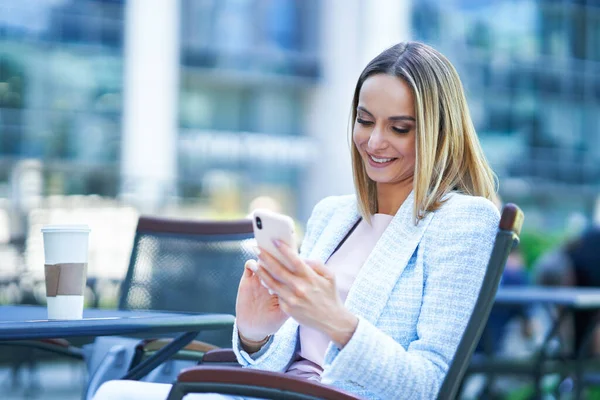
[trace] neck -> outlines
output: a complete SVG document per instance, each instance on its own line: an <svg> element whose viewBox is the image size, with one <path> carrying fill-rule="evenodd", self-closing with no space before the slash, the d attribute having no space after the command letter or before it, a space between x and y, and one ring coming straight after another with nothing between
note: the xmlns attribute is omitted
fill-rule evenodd
<svg viewBox="0 0 600 400"><path fill-rule="evenodd" d="M395 215L410 193L413 189L413 183L412 180L408 183L384 184L377 184L378 212L379 213L391 215Z"/></svg>

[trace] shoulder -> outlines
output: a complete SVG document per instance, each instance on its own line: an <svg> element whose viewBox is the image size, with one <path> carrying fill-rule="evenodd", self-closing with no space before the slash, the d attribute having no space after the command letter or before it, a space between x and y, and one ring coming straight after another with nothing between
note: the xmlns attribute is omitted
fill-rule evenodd
<svg viewBox="0 0 600 400"><path fill-rule="evenodd" d="M500 218L500 213L496 206L490 201L482 197L466 195L454 192L446 196L442 205L439 209L434 212L426 234L430 240L436 242L442 240L455 240L459 238L466 240L471 238L494 237L497 231Z"/></svg>
<svg viewBox="0 0 600 400"><path fill-rule="evenodd" d="M494 203L484 197L467 195L456 192L451 192L442 200L444 201L440 209L436 210L434 220L445 220L447 219L464 221L464 223L471 223L477 221L485 222L494 226L498 224L500 216L499 210Z"/></svg>
<svg viewBox="0 0 600 400"><path fill-rule="evenodd" d="M453 268L457 271L469 270L476 276L483 276L495 239L498 228L500 217L497 207L490 201L482 197L473 196L456 193L449 194L441 207L435 211L421 242L425 262L433 272L437 270L435 266L443 266L443 268Z"/></svg>

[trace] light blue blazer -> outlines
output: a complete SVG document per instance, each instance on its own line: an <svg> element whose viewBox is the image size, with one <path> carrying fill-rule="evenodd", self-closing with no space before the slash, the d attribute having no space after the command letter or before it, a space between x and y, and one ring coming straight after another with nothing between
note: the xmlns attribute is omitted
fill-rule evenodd
<svg viewBox="0 0 600 400"><path fill-rule="evenodd" d="M355 334L341 351L331 342L326 352L322 382L370 399L435 399L473 308L491 252L499 220L499 212L493 203L484 198L452 193L440 209L429 214L415 226L413 216L414 195L412 192L396 214L359 272L344 305L360 319ZM301 252L302 257L325 262L360 217L356 196L327 197L316 205L308 222ZM298 323L290 318L260 351L251 356L241 349L236 328L233 337L233 347L239 361L244 367L284 372L299 348Z"/></svg>

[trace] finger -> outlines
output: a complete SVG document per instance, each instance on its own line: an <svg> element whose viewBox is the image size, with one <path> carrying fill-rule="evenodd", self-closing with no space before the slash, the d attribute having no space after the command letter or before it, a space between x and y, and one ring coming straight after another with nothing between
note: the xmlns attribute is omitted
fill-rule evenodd
<svg viewBox="0 0 600 400"><path fill-rule="evenodd" d="M256 260L251 260L253 259L246 261L245 266L246 269L249 270L254 273L258 268L258 264Z"/></svg>
<svg viewBox="0 0 600 400"><path fill-rule="evenodd" d="M261 285L265 288L270 292L272 291L262 279L260 279L260 281Z"/></svg>
<svg viewBox="0 0 600 400"><path fill-rule="evenodd" d="M272 291L268 286L267 286L265 282L261 279L260 278L256 272L259 268L264 268L264 264L259 260L258 262L255 261L256 264L253 265L253 273L252 271L253 276L257 276L261 285L262 286L269 291L270 295Z"/></svg>
<svg viewBox="0 0 600 400"><path fill-rule="evenodd" d="M265 269L261 266L257 272L260 279L264 280L265 284L270 288L273 294L277 295L279 299L291 299L294 295L292 289L287 285L278 281Z"/></svg>
<svg viewBox="0 0 600 400"><path fill-rule="evenodd" d="M284 297L280 296L278 296L278 303L281 310L288 315L291 316L293 312L291 304L284 299Z"/></svg>
<svg viewBox="0 0 600 400"><path fill-rule="evenodd" d="M259 255L259 260L261 261L262 267L266 269L274 278L281 282L288 284L294 280L295 278L294 274L285 266L274 257L267 252L261 252Z"/></svg>
<svg viewBox="0 0 600 400"><path fill-rule="evenodd" d="M291 248L290 246L283 242L278 240L274 240L273 243L282 255L287 262L291 265L294 271L298 275L310 273L310 269L307 266L299 256L296 250Z"/></svg>
<svg viewBox="0 0 600 400"><path fill-rule="evenodd" d="M267 270L262 266L260 266L256 273L260 280L262 285L269 290L276 294L283 292L284 285L271 276Z"/></svg>
<svg viewBox="0 0 600 400"><path fill-rule="evenodd" d="M244 266L244 270L243 277L249 277L253 276L255 272L258 267L256 260L247 260Z"/></svg>
<svg viewBox="0 0 600 400"><path fill-rule="evenodd" d="M334 279L334 275L331 270L330 270L322 263L318 261L314 260L305 260L305 263L311 267L316 273L330 280Z"/></svg>
<svg viewBox="0 0 600 400"><path fill-rule="evenodd" d="M291 271L295 271L296 268L293 265L280 251L279 254L279 258L275 257L272 253L268 251L263 248L259 247L258 249L257 256L260 261L261 254L271 256L268 258L271 258L275 260L286 268Z"/></svg>
<svg viewBox="0 0 600 400"><path fill-rule="evenodd" d="M308 278L304 277L299 277L287 270L284 266L280 266L281 270L290 277L286 282L282 281L275 276L266 264L261 262L257 274L259 278L264 280L266 285L275 292L280 299L285 299L288 303L291 301L296 303L298 299L302 299L306 298L309 291L310 283ZM307 265L306 268L310 268Z"/></svg>
<svg viewBox="0 0 600 400"><path fill-rule="evenodd" d="M268 291L270 295L273 295L274 293L263 280L259 278L257 273L256 275L256 270L258 270L258 268L264 268L264 263L259 260L255 265L254 264L255 269L253 273L253 277L255 274L258 278L261 285Z"/></svg>

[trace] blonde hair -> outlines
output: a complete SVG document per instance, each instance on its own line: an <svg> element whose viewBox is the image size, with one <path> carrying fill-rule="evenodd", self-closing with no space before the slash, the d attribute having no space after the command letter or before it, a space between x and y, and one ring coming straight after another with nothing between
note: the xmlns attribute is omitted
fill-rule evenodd
<svg viewBox="0 0 600 400"><path fill-rule="evenodd" d="M496 199L497 180L484 155L471 119L460 78L451 63L439 52L427 45L416 42L403 42L386 50L376 57L365 67L358 80L354 94L350 136L354 129L360 92L364 81L375 74L388 74L404 80L411 88L414 96L416 117L416 158L414 176L414 205L413 214L416 225L428 212L437 210L442 204L442 198L451 191L458 191L465 194L484 197L492 201ZM351 139L353 176L361 213L365 219L370 220L370 216L377 211L377 194L375 183L367 175L362 159L354 142Z"/></svg>

